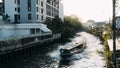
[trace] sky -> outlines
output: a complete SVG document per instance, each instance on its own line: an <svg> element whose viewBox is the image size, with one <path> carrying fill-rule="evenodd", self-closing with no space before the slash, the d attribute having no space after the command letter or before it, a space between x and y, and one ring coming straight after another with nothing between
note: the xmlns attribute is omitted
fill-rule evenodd
<svg viewBox="0 0 120 68"><path fill-rule="evenodd" d="M91 19L97 21L104 21L109 20L110 17L112 17L112 0L63 0L64 10L64 15L70 16L71 15L75 15L82 19L82 21L86 22L87 20Z"/></svg>

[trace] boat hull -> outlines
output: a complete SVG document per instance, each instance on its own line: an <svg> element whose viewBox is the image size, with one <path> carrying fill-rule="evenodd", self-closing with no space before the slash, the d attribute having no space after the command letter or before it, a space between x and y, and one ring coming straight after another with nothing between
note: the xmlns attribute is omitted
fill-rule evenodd
<svg viewBox="0 0 120 68"><path fill-rule="evenodd" d="M59 55L63 58L66 58L72 56L74 54L61 54Z"/></svg>
<svg viewBox="0 0 120 68"><path fill-rule="evenodd" d="M74 52L71 51L71 53L65 54L60 54L61 57L64 58L70 57L75 54L82 52L84 50L79 49L81 50L72 51Z"/></svg>
<svg viewBox="0 0 120 68"><path fill-rule="evenodd" d="M86 44L83 45L82 43L82 47L80 47L81 45L78 46L69 50L66 49L60 49L60 55L62 58L66 58L72 56L72 55L82 52L86 48ZM80 48L79 47L80 47Z"/></svg>

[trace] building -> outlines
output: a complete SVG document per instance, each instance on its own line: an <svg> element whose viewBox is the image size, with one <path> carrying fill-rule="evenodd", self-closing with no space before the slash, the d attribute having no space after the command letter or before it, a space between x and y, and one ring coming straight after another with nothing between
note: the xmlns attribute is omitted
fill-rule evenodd
<svg viewBox="0 0 120 68"><path fill-rule="evenodd" d="M116 17L116 27L119 31L120 29L120 17Z"/></svg>
<svg viewBox="0 0 120 68"><path fill-rule="evenodd" d="M6 14L8 16L8 20L12 23L42 23L47 19L51 19L58 15L62 20L63 18L63 6L61 2L61 0L3 0L3 9L4 7L3 14L5 18Z"/></svg>
<svg viewBox="0 0 120 68"><path fill-rule="evenodd" d="M35 35L45 36L52 35L52 31L50 29L49 30L45 24L43 24L46 19L51 19L55 17L55 16L59 16L62 20L63 18L63 6L61 2L61 0L2 0L1 6L0 6L2 11L3 19L5 20L0 20L0 39L4 39L3 40L7 38L7 39L11 38L15 38L30 37L34 35L35 38L37 36Z"/></svg>
<svg viewBox="0 0 120 68"><path fill-rule="evenodd" d="M60 1L59 7L60 5L59 10L59 16L63 21L64 19L64 14L63 9L63 5Z"/></svg>
<svg viewBox="0 0 120 68"><path fill-rule="evenodd" d="M27 38L32 37L43 36L52 35L52 31L51 30L47 28L47 26L41 23L36 23L22 24L10 24L10 22L6 21L0 20L0 40L11 39Z"/></svg>
<svg viewBox="0 0 120 68"><path fill-rule="evenodd" d="M0 55L19 50L24 49L38 45L52 41L61 37L61 34L53 34L51 30L47 28L47 27L44 23L45 20L47 19L51 19L58 15L59 17L62 17L64 15L61 15L63 11L61 7L61 9L59 8L61 4L60 1L61 0L2 0L3 2L4 3L0 3L0 12L3 17L3 20L0 20ZM60 14L61 16L59 16Z"/></svg>
<svg viewBox="0 0 120 68"><path fill-rule="evenodd" d="M4 3L0 2L0 19L4 19L2 18L3 8L3 4Z"/></svg>

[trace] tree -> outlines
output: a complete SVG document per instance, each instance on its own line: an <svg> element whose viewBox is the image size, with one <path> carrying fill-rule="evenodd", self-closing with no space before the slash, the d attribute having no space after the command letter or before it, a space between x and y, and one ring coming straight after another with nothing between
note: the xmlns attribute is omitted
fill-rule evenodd
<svg viewBox="0 0 120 68"><path fill-rule="evenodd" d="M9 14L7 14L3 16L3 20L9 21L9 17L11 17L7 15Z"/></svg>
<svg viewBox="0 0 120 68"><path fill-rule="evenodd" d="M79 21L79 19L76 15L76 17L69 16L65 16L64 21L64 23L66 23L71 27L69 28L74 28L76 30L80 30L82 25L81 21Z"/></svg>
<svg viewBox="0 0 120 68"><path fill-rule="evenodd" d="M49 29L51 29L53 33L61 33L61 39L63 40L67 40L67 38L72 37L77 31L81 30L82 26L81 22L79 21L78 17L65 16L64 19L64 23L58 16L54 16L56 17L51 20L47 20L46 23Z"/></svg>
<svg viewBox="0 0 120 68"><path fill-rule="evenodd" d="M61 33L62 31L63 26L63 22L58 16L54 16L56 17L51 20L49 18L46 22L47 25L49 29L50 29L54 32L52 33Z"/></svg>
<svg viewBox="0 0 120 68"><path fill-rule="evenodd" d="M92 23L95 22L94 20L90 19L86 22Z"/></svg>
<svg viewBox="0 0 120 68"><path fill-rule="evenodd" d="M76 32L82 29L82 25L81 20L80 22L78 17L65 16L64 19L64 28L63 37L66 37L67 38L74 35Z"/></svg>

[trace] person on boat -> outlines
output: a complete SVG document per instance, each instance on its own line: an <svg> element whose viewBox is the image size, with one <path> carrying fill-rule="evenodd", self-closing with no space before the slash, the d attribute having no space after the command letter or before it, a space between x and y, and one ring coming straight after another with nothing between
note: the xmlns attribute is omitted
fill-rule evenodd
<svg viewBox="0 0 120 68"><path fill-rule="evenodd" d="M63 49L61 47L60 52L61 53L63 53Z"/></svg>
<svg viewBox="0 0 120 68"><path fill-rule="evenodd" d="M81 44L80 47L81 49L83 46L83 44Z"/></svg>
<svg viewBox="0 0 120 68"><path fill-rule="evenodd" d="M77 44L79 43L74 43Z"/></svg>

